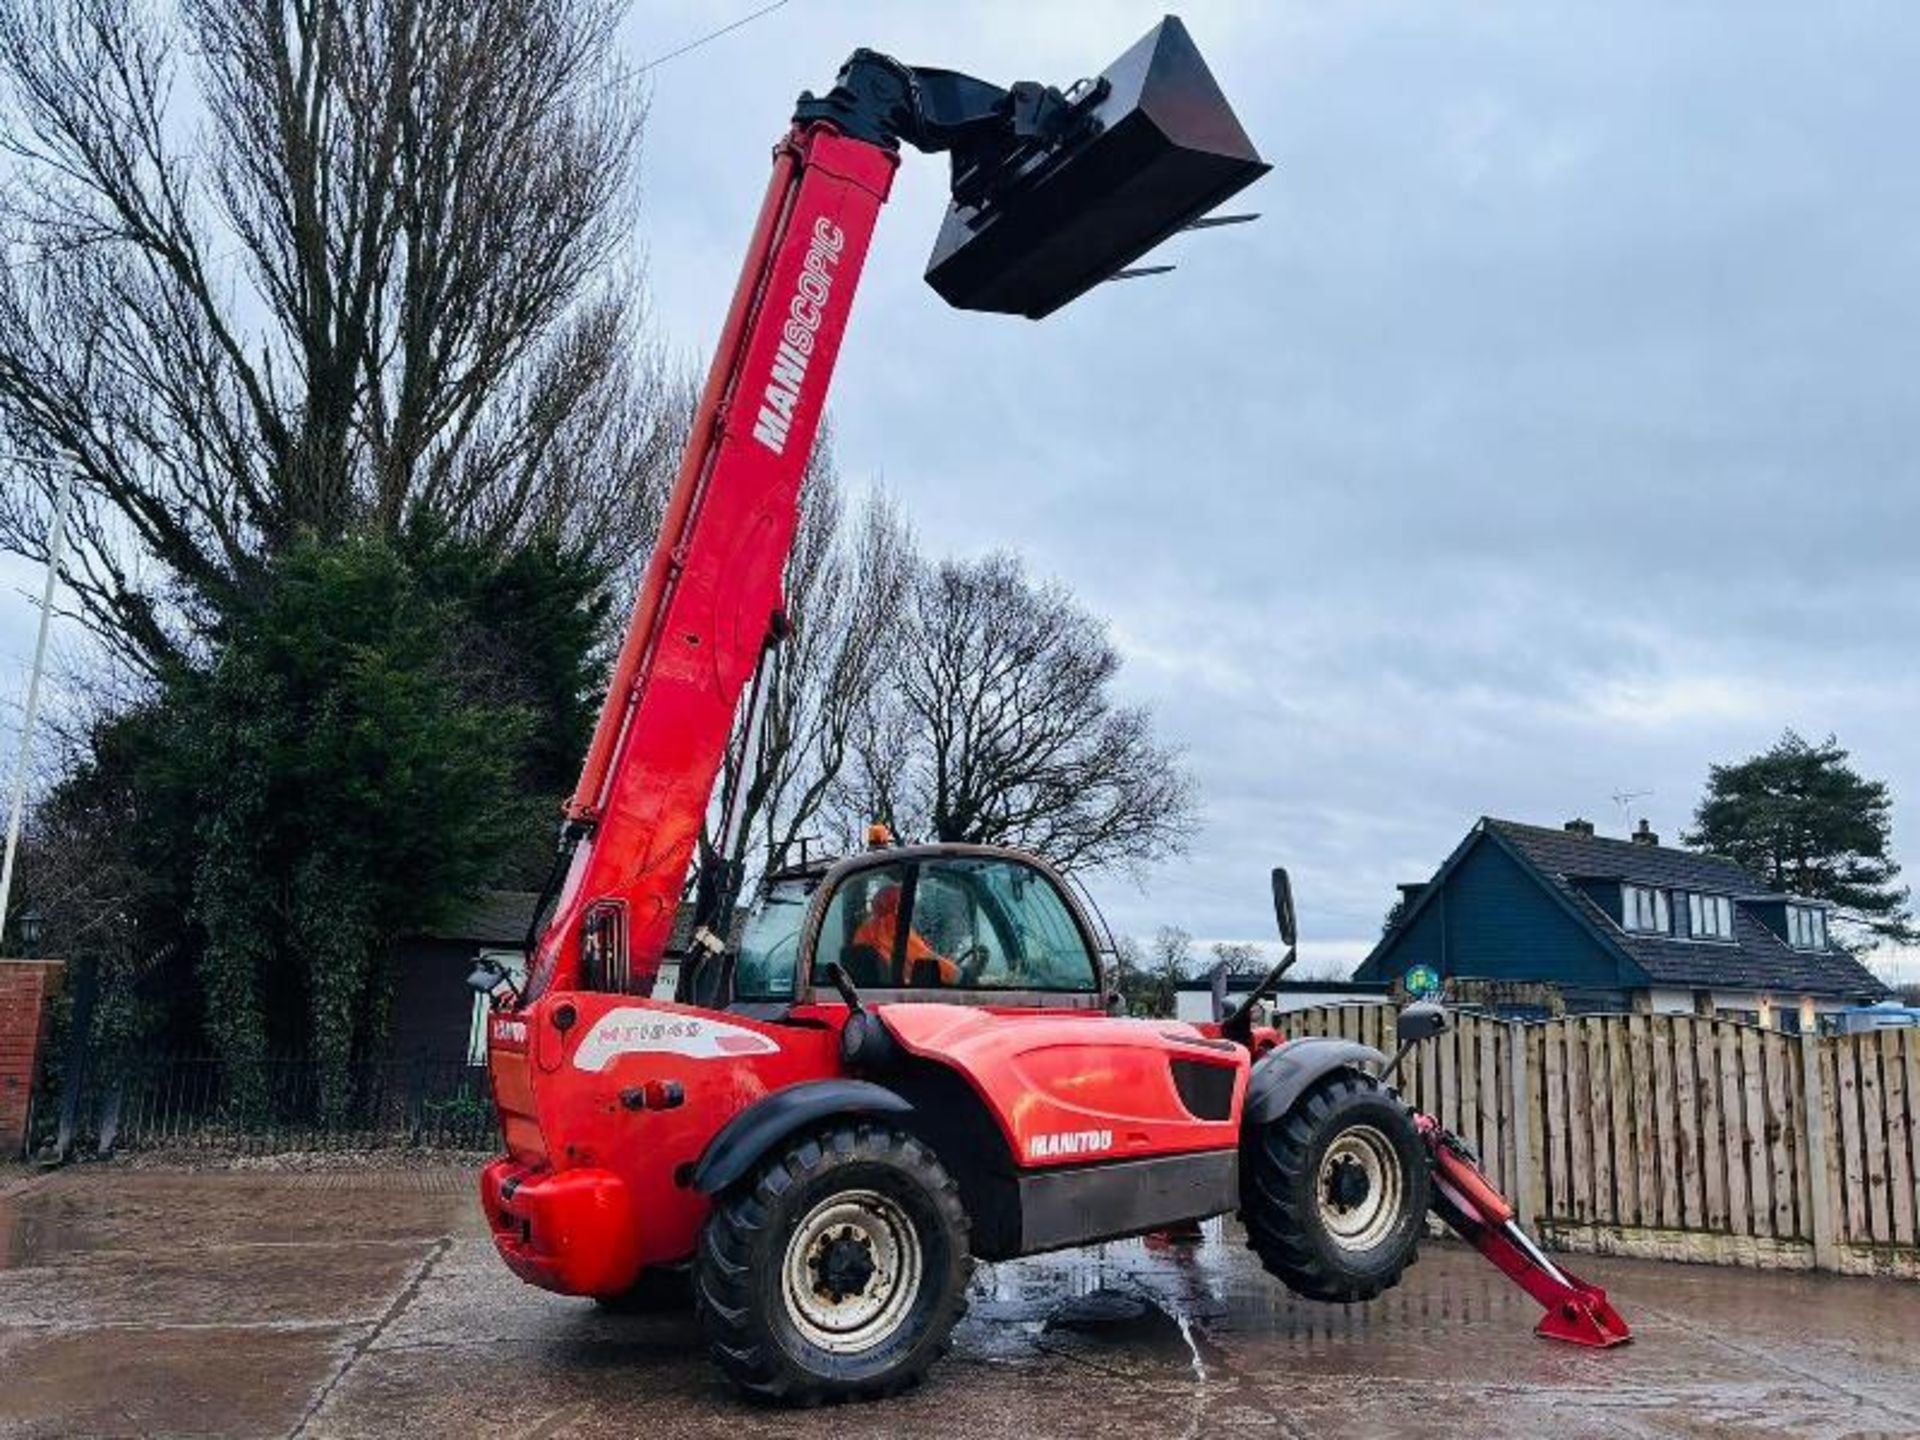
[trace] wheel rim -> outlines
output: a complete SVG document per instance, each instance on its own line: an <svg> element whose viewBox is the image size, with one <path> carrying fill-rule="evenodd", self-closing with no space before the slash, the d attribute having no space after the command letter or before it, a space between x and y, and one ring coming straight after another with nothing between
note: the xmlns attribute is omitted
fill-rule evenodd
<svg viewBox="0 0 1920 1440"><path fill-rule="evenodd" d="M863 1352L887 1341L905 1322L920 1287L923 1265L918 1232L900 1205L875 1191L842 1191L818 1203L797 1225L788 1244L783 1268L785 1308L793 1327L812 1344L835 1353Z"/></svg>
<svg viewBox="0 0 1920 1440"><path fill-rule="evenodd" d="M1322 1156L1316 1189L1320 1219L1329 1237L1344 1250L1363 1251L1374 1248L1392 1232L1400 1217L1404 1193L1404 1177L1397 1153L1387 1135L1370 1125L1354 1125L1336 1135Z"/></svg>

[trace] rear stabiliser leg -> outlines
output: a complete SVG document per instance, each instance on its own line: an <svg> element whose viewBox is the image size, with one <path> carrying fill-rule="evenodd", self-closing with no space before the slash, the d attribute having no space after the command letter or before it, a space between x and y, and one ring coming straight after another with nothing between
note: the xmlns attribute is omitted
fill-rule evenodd
<svg viewBox="0 0 1920 1440"><path fill-rule="evenodd" d="M1632 1331L1609 1303L1604 1290L1579 1278L1548 1257L1517 1223L1514 1210L1482 1173L1467 1147L1429 1115L1416 1116L1416 1123L1432 1161L1432 1210L1450 1227L1542 1305L1546 1312L1536 1330L1540 1336L1601 1349L1628 1342Z"/></svg>

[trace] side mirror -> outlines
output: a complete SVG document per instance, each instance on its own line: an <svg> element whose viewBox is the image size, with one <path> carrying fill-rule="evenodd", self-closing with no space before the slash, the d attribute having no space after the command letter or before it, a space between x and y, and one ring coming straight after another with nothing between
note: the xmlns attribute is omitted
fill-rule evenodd
<svg viewBox="0 0 1920 1440"><path fill-rule="evenodd" d="M475 992L487 997L497 1005L503 995L512 991L513 979L500 963L489 956L477 961L466 979L467 986Z"/></svg>
<svg viewBox="0 0 1920 1440"><path fill-rule="evenodd" d="M1214 966L1209 976L1212 1017L1215 1023L1223 1021L1228 1013L1229 977L1229 967L1224 960Z"/></svg>
<svg viewBox="0 0 1920 1440"><path fill-rule="evenodd" d="M1282 942L1290 948L1295 945L1297 938L1296 915L1289 873L1284 867L1275 867L1271 873L1271 885L1277 925Z"/></svg>
<svg viewBox="0 0 1920 1440"><path fill-rule="evenodd" d="M1422 1042L1447 1032L1451 1027L1451 1016L1443 1006L1436 1002L1423 1000L1411 1003L1399 1012L1397 1019L1397 1032L1400 1043L1404 1046Z"/></svg>

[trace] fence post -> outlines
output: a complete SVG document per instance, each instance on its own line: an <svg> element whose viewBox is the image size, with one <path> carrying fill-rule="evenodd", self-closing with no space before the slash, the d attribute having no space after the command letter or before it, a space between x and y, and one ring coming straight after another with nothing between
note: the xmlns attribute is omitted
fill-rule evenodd
<svg viewBox="0 0 1920 1440"><path fill-rule="evenodd" d="M1533 1170L1530 1113L1532 1078L1529 1073L1530 1052L1525 1022L1508 1020L1505 1024L1509 1050L1509 1071L1514 1161L1509 1197L1524 1228L1532 1231L1536 1218L1532 1179Z"/></svg>
<svg viewBox="0 0 1920 1440"><path fill-rule="evenodd" d="M1815 1269L1833 1271L1839 1269L1832 1193L1828 1183L1828 1158L1832 1143L1830 1119L1821 1073L1818 1035L1804 1028L1800 1036L1804 1093L1807 1118L1807 1143L1802 1162L1808 1166Z"/></svg>

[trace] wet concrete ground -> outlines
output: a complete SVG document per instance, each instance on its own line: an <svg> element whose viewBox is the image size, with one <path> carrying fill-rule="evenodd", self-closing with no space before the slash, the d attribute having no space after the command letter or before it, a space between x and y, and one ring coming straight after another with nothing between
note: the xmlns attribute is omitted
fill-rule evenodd
<svg viewBox="0 0 1920 1440"><path fill-rule="evenodd" d="M522 1286L494 1261L464 1169L434 1168L289 1174L80 1168L44 1176L0 1170L0 1437L83 1435L668 1437L1095 1436L1116 1440L1175 1435L1635 1435L1920 1433L1920 1285L1607 1261L1583 1264L1637 1329L1637 1343L1613 1352L1583 1352L1532 1338L1536 1307L1464 1248L1432 1244L1402 1287L1378 1303L1343 1309L1295 1301L1265 1280L1230 1230L1193 1249L1155 1250L1136 1242L986 1268L952 1355L921 1391L889 1403L794 1414L743 1404L706 1364L690 1317L618 1317Z"/></svg>

